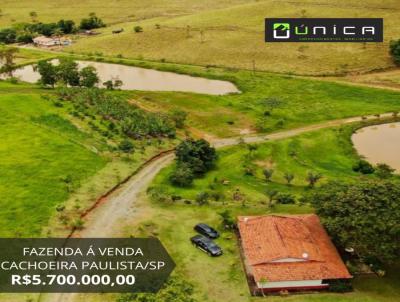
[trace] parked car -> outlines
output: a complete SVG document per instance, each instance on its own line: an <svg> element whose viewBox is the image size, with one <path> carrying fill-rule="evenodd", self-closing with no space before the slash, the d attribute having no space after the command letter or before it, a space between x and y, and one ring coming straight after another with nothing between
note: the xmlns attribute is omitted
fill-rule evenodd
<svg viewBox="0 0 400 302"><path fill-rule="evenodd" d="M194 230L203 235L209 238L214 239L218 238L219 237L219 233L214 229L208 225L203 223L198 223L194 228Z"/></svg>
<svg viewBox="0 0 400 302"><path fill-rule="evenodd" d="M219 256L223 254L223 252L221 248L210 239L202 235L196 235L190 239L193 245L194 245L201 250L205 252L209 255L212 256Z"/></svg>

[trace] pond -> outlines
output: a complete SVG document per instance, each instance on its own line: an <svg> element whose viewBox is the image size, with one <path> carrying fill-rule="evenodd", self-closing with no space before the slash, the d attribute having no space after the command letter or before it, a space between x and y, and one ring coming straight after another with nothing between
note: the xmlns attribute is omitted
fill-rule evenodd
<svg viewBox="0 0 400 302"><path fill-rule="evenodd" d="M400 173L400 122L371 126L359 129L352 137L352 141L358 153L363 156L367 160L373 164L382 163L386 163Z"/></svg>
<svg viewBox="0 0 400 302"><path fill-rule="evenodd" d="M122 80L123 85L120 89L127 90L165 91L175 91L200 93L214 95L221 95L240 92L235 85L228 81L214 80L169 72L160 71L149 69L109 63L81 61L77 61L79 68L91 65L96 68L101 83L111 79L113 80L117 79ZM32 83L36 83L40 77L38 73L34 70L32 64L21 68L15 71L14 75L23 81Z"/></svg>

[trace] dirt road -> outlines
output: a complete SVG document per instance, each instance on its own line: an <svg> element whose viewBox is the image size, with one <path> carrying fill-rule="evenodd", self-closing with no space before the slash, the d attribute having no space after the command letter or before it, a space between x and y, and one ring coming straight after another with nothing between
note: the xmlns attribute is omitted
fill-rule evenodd
<svg viewBox="0 0 400 302"><path fill-rule="evenodd" d="M138 196L147 189L153 179L159 172L163 168L173 161L175 154L167 154L157 158L146 166L118 190L110 196L91 212L86 217L85 226L84 230L76 231L72 237L83 237L87 238L102 237L118 237L125 220L134 218L138 210L135 206ZM235 145L242 141L249 143L257 143L265 141L282 139L292 137L303 133L360 121L361 117L350 118L330 121L322 123L284 131L266 135L250 136L214 140L211 143L217 148ZM39 302L78 302L85 301L85 295L73 294L47 294L40 297ZM391 113L381 115L382 118L390 117ZM368 119L376 119L376 116L367 116Z"/></svg>

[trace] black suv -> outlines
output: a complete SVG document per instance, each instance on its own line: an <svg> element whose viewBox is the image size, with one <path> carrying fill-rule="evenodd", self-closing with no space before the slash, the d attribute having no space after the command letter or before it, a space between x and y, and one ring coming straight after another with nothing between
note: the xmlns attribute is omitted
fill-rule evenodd
<svg viewBox="0 0 400 302"><path fill-rule="evenodd" d="M194 230L203 235L209 238L214 239L218 238L219 237L219 233L214 229L208 225L203 223L198 223L194 228Z"/></svg>
<svg viewBox="0 0 400 302"><path fill-rule="evenodd" d="M221 248L210 239L204 236L200 235L196 235L190 239L193 245L205 252L209 255L212 256L219 256L223 253Z"/></svg>

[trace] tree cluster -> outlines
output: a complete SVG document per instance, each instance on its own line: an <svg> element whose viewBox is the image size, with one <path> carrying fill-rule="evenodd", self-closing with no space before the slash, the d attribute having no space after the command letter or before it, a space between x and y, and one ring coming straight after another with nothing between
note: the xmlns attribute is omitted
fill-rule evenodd
<svg viewBox="0 0 400 302"><path fill-rule="evenodd" d="M188 139L179 144L176 149L176 159L177 163L175 171L170 176L170 180L174 185L183 186L189 186L195 177L200 177L213 168L217 157L215 148L211 147L209 143L203 139L198 140Z"/></svg>
<svg viewBox="0 0 400 302"><path fill-rule="evenodd" d="M130 104L121 96L101 89L95 88L84 89L80 88L64 88L58 89L57 93L61 100L72 102L76 115L92 116L100 116L103 120L108 121L109 125L108 130L116 134L120 134L133 139L139 139L155 137L175 137L175 128L173 123L167 115L156 113L150 113ZM125 142L118 147L124 152L132 152L134 148Z"/></svg>
<svg viewBox="0 0 400 302"><path fill-rule="evenodd" d="M326 184L312 194L310 200L321 220L324 225L336 244L343 250L346 248L352 248L357 256L368 263L389 263L400 256L400 188L399 184L388 180L376 180L374 181L361 181L355 184L339 183L335 182Z"/></svg>
<svg viewBox="0 0 400 302"><path fill-rule="evenodd" d="M68 20L62 19L57 22L47 23L38 22L30 23L19 23L11 27L0 30L0 43L8 44L15 43L32 43L34 36L43 35L49 37L55 35L59 35L72 34L77 32L80 30L88 30L103 27L105 27L104 22L93 13L91 13L88 18L82 19L78 27L73 20Z"/></svg>
<svg viewBox="0 0 400 302"><path fill-rule="evenodd" d="M36 67L35 67L39 73L41 77L39 81L42 85L54 87L57 82L60 82L64 84L72 87L76 87L78 86L90 88L95 86L99 81L96 69L92 66L88 66L83 68L79 72L78 65L74 60L67 58L61 58L58 65L51 64L53 63L45 60L43 61L39 61Z"/></svg>

